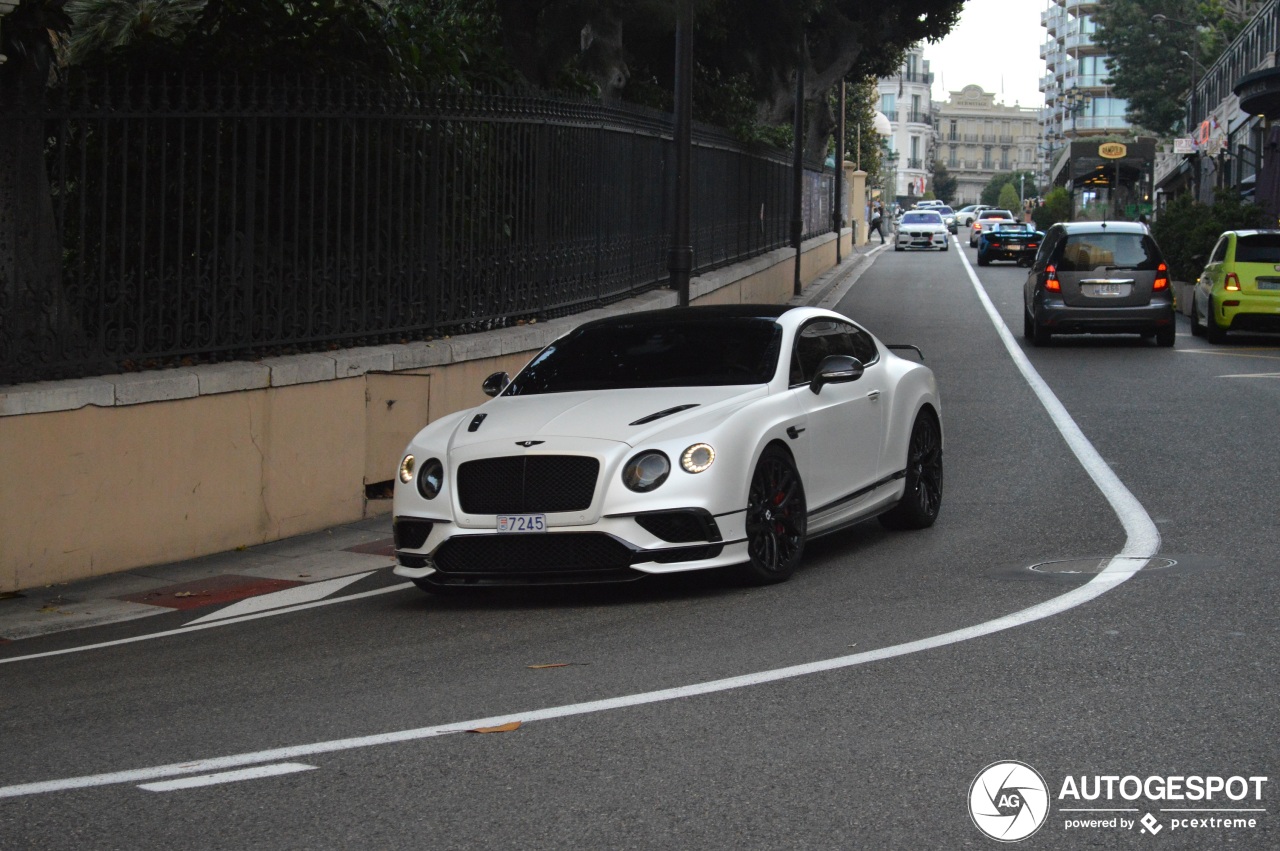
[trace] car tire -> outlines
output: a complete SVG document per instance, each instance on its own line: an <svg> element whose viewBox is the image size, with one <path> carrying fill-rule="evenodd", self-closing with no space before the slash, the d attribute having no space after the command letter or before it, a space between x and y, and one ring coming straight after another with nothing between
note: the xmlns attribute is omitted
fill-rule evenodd
<svg viewBox="0 0 1280 851"><path fill-rule="evenodd" d="M1033 315L1026 314L1025 318L1024 335L1034 346L1039 347L1047 346L1050 342L1051 334L1047 328L1036 322Z"/></svg>
<svg viewBox="0 0 1280 851"><path fill-rule="evenodd" d="M779 446L769 446L763 451L749 485L745 523L749 561L740 566L740 576L749 585L766 585L786 581L794 572L801 560L807 536L807 507L803 484L790 454Z"/></svg>
<svg viewBox="0 0 1280 851"><path fill-rule="evenodd" d="M1174 347L1176 340L1176 324L1171 324L1170 326L1157 329L1154 334L1156 345L1159 347Z"/></svg>
<svg viewBox="0 0 1280 851"><path fill-rule="evenodd" d="M949 250L949 242L943 244L943 245L939 250L944 252Z"/></svg>
<svg viewBox="0 0 1280 851"><path fill-rule="evenodd" d="M1206 317L1205 336L1208 342L1215 345L1225 343L1227 330L1218 325L1214 316L1213 303L1211 299L1207 305L1208 313Z"/></svg>
<svg viewBox="0 0 1280 851"><path fill-rule="evenodd" d="M1204 337L1205 331L1199 326L1199 314L1193 295L1192 298L1192 308L1190 320L1191 328L1191 334L1196 337Z"/></svg>
<svg viewBox="0 0 1280 851"><path fill-rule="evenodd" d="M1024 318L1023 335L1024 339L1030 342L1034 340L1034 321L1031 315L1024 309Z"/></svg>
<svg viewBox="0 0 1280 851"><path fill-rule="evenodd" d="M895 530L922 529L933 525L939 513L942 499L944 478L941 428L936 417L931 410L922 410L917 416L910 435L907 452L904 493L897 505L889 511L879 516L880 523L886 528Z"/></svg>
<svg viewBox="0 0 1280 851"><path fill-rule="evenodd" d="M990 261L981 252L977 256L977 264L980 266L988 266Z"/></svg>
<svg viewBox="0 0 1280 851"><path fill-rule="evenodd" d="M902 245L896 245L895 243L894 250L900 252L904 250L901 246Z"/></svg>

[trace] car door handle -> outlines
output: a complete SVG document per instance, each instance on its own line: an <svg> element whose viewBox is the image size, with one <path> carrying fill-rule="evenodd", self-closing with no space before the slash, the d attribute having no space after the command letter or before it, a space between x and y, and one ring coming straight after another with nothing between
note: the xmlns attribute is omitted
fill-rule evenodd
<svg viewBox="0 0 1280 851"><path fill-rule="evenodd" d="M867 394L867 398L873 401L878 401L881 394L881 390L872 390Z"/></svg>

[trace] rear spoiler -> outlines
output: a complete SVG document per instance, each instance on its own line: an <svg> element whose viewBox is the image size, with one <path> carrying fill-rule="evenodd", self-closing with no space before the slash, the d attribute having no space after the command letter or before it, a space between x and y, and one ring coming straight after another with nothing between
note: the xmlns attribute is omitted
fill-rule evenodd
<svg viewBox="0 0 1280 851"><path fill-rule="evenodd" d="M910 350L916 352L922 362L925 360L923 353L919 347L909 344L886 344L886 348L893 350Z"/></svg>

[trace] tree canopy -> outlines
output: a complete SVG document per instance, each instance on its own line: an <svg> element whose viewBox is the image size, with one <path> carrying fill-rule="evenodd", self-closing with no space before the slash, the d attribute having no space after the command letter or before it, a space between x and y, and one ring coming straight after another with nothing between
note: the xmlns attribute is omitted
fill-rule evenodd
<svg viewBox="0 0 1280 851"><path fill-rule="evenodd" d="M551 91L585 93L669 110L674 76L674 38L679 0L294 0L148 0L69 0L66 7L73 21L62 59L73 64L158 68L364 75L376 78L416 78L418 82L490 86L522 83ZM803 65L809 154L821 155L836 121L830 95L841 80L860 81L892 73L909 45L942 38L957 22L964 0L692 0L694 20L694 109L697 120L736 129L747 137L789 128L795 103L795 70ZM62 0L29 0L25 5L61 6Z"/></svg>
<svg viewBox="0 0 1280 851"><path fill-rule="evenodd" d="M1129 101L1128 120L1159 135L1169 135L1184 130L1185 102L1193 82L1217 57L1243 26L1243 22L1232 17L1218 0L1111 0L1100 5L1096 14L1098 29L1094 40L1110 54L1109 82L1115 95Z"/></svg>

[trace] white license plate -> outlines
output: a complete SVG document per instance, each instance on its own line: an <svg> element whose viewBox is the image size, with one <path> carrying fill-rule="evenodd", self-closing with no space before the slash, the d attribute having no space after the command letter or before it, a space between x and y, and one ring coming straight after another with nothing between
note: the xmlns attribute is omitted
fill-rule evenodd
<svg viewBox="0 0 1280 851"><path fill-rule="evenodd" d="M516 514L514 515L497 515L497 533L535 533L547 531L546 514Z"/></svg>
<svg viewBox="0 0 1280 851"><path fill-rule="evenodd" d="M1257 288L1260 290L1280 290L1280 280L1276 279L1263 279L1261 278L1257 280Z"/></svg>
<svg viewBox="0 0 1280 851"><path fill-rule="evenodd" d="M1108 296L1113 297L1122 295L1120 284L1114 283L1092 284L1092 295L1097 296Z"/></svg>

